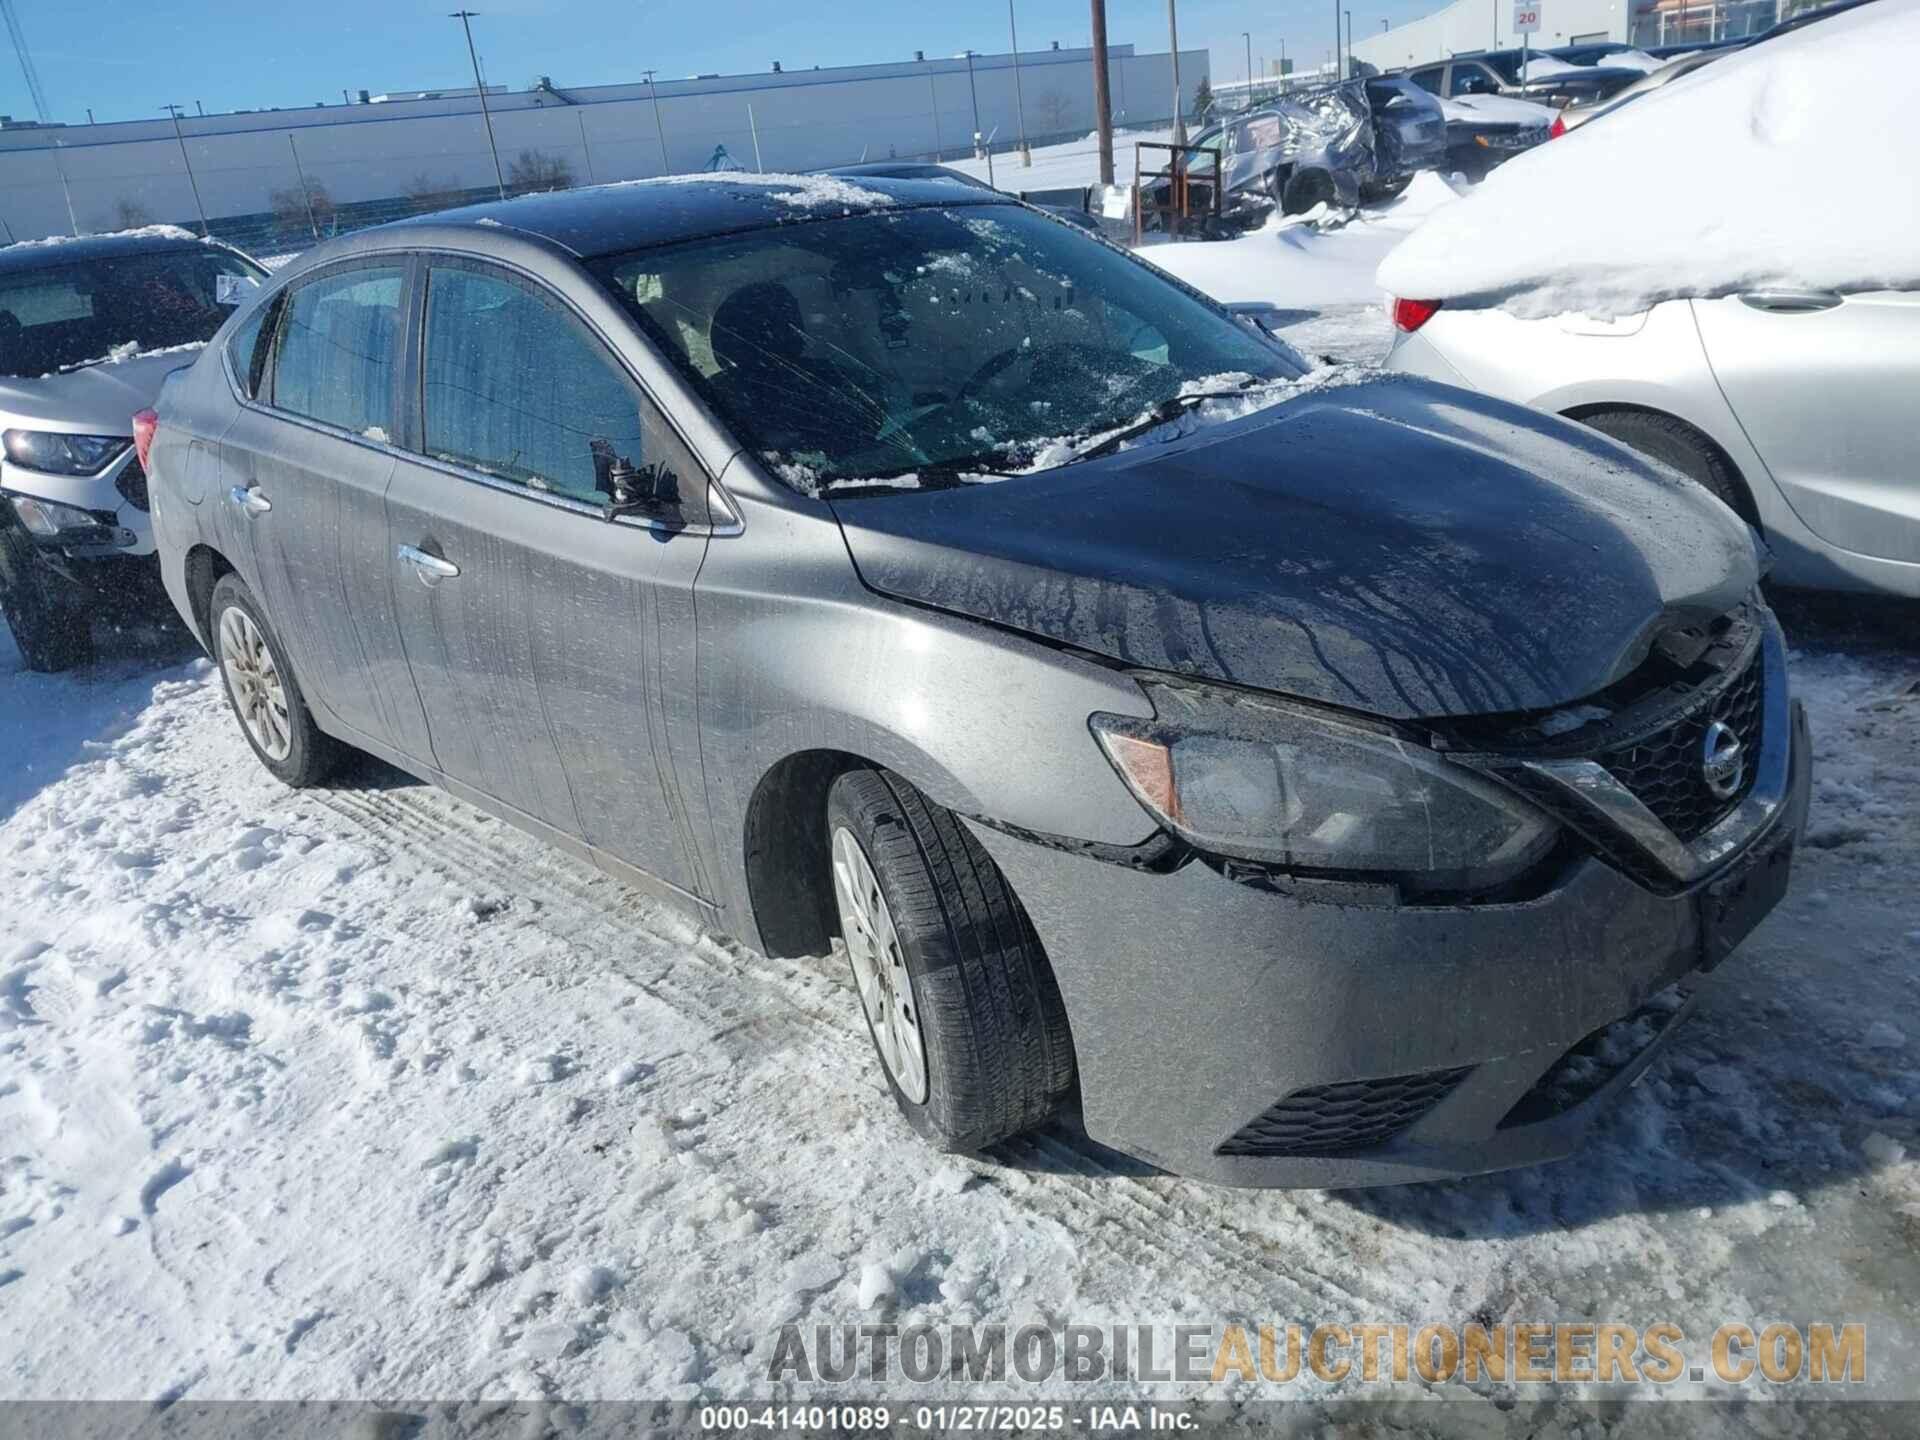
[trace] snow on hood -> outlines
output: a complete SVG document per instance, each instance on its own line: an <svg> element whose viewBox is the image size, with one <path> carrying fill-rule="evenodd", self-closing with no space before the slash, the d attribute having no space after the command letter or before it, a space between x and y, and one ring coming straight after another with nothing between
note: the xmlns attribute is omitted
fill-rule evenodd
<svg viewBox="0 0 1920 1440"><path fill-rule="evenodd" d="M1635 313L1668 298L1717 296L1767 287L1848 291L1920 289L1920 187L1911 182L1920 150L1905 86L1862 82L1861 76L1884 74L1885 56L1920 52L1920 3L1886 0L1736 53L1497 169L1470 197L1441 209L1383 260L1376 276L1388 293L1535 316L1578 311L1600 316Z"/></svg>
<svg viewBox="0 0 1920 1440"><path fill-rule="evenodd" d="M190 363L204 346L197 343L137 353L127 351L81 367L39 377L0 377L0 417L11 423L31 422L50 428L67 428L104 434L130 434L132 414L154 403L168 374Z"/></svg>
<svg viewBox="0 0 1920 1440"><path fill-rule="evenodd" d="M1640 50L1634 49L1605 55L1598 63L1601 67L1631 69L1647 73L1663 67L1669 61Z"/></svg>
<svg viewBox="0 0 1920 1440"><path fill-rule="evenodd" d="M1448 121L1546 127L1551 125L1554 113L1550 107L1524 100L1499 95L1473 95L1438 99L1443 114Z"/></svg>

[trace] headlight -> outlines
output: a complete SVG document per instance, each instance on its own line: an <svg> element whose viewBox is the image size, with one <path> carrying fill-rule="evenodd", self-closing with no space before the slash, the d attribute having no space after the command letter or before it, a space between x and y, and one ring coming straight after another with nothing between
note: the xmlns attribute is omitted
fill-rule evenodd
<svg viewBox="0 0 1920 1440"><path fill-rule="evenodd" d="M33 534L46 538L53 538L65 532L100 528L101 522L88 512L79 508L24 496L11 496L11 503L22 524Z"/></svg>
<svg viewBox="0 0 1920 1440"><path fill-rule="evenodd" d="M1414 891L1475 891L1515 878L1546 855L1556 841L1552 823L1508 791L1383 726L1378 728L1310 707L1185 684L1142 682L1156 710L1152 722L1102 713L1092 718L1093 730L1131 790L1166 827L1204 852L1305 872L1392 881Z"/></svg>
<svg viewBox="0 0 1920 1440"><path fill-rule="evenodd" d="M130 437L77 435L10 429L4 432L4 446L8 458L20 465L47 473L74 475L95 475L131 445Z"/></svg>

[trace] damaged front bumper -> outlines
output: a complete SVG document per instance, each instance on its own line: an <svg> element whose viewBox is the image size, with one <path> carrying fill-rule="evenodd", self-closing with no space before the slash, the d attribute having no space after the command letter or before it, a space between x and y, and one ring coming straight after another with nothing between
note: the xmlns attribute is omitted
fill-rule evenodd
<svg viewBox="0 0 1920 1440"><path fill-rule="evenodd" d="M1786 696L1783 649L1774 630L1767 639L1769 728L1751 795L1681 856L1640 835L1649 863L1669 865L1670 883L1651 886L1615 858L1589 853L1571 862L1543 894L1510 903L1375 906L1254 888L1195 860L1168 874L1134 872L975 824L974 832L1008 876L1054 962L1075 1040L1086 1130L1093 1139L1184 1175L1237 1186L1355 1186L1443 1178L1547 1161L1573 1152L1610 1098L1632 1083L1668 1042L1692 1007L1691 986L1734 947L1783 895L1808 803L1811 749L1803 711Z"/></svg>

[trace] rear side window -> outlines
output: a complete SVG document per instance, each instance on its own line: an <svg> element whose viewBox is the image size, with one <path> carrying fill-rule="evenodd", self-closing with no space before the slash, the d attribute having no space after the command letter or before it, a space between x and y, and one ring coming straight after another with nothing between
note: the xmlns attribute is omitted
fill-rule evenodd
<svg viewBox="0 0 1920 1440"><path fill-rule="evenodd" d="M261 305L240 326L228 342L228 352L232 373L248 399L261 398L272 331L269 321L281 306L277 298Z"/></svg>
<svg viewBox="0 0 1920 1440"><path fill-rule="evenodd" d="M596 503L606 497L596 483L595 445L638 466L646 462L639 397L598 341L556 304L507 276L467 269L433 267L429 273L422 380L425 450L430 455L544 492Z"/></svg>
<svg viewBox="0 0 1920 1440"><path fill-rule="evenodd" d="M1491 72L1478 65L1467 66L1455 65L1453 72L1451 91L1454 96L1490 94L1497 94L1500 88L1500 82Z"/></svg>
<svg viewBox="0 0 1920 1440"><path fill-rule="evenodd" d="M393 383L400 326L403 270L396 266L378 266L327 274L293 288L282 302L273 351L271 403L278 409L332 424L382 442L393 434Z"/></svg>

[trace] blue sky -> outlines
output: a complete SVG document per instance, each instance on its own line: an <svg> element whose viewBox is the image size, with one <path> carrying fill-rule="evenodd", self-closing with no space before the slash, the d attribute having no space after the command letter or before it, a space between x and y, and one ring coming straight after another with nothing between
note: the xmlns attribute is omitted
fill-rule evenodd
<svg viewBox="0 0 1920 1440"><path fill-rule="evenodd" d="M84 124L88 106L101 121L146 118L168 100L213 111L341 100L341 91L433 88L472 83L459 23L446 17L459 0L281 0L13 0L55 120ZM563 86L630 81L650 66L667 76L762 69L778 58L789 69L909 58L916 48L935 54L1007 49L1006 0L953 0L903 4L896 0L533 0L465 0L476 11L475 34L489 82L521 87L541 73ZM1282 0L1278 3L1181 0L1181 48L1211 48L1215 75L1232 79L1245 71L1243 31L1252 31L1255 59L1278 56L1283 37L1290 57L1318 63L1333 46L1333 0ZM1015 0L1022 49L1088 43L1088 0ZM1164 50L1167 32L1164 0L1108 0L1110 41ZM1356 37L1435 9L1443 0L1382 0L1352 5ZM35 112L10 47L0 35L0 112L31 119Z"/></svg>

